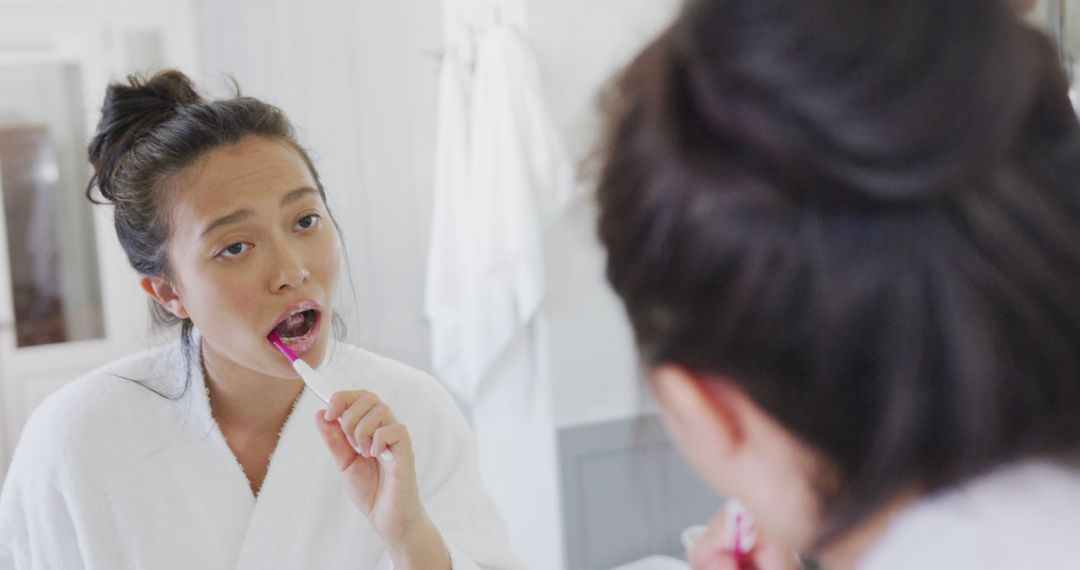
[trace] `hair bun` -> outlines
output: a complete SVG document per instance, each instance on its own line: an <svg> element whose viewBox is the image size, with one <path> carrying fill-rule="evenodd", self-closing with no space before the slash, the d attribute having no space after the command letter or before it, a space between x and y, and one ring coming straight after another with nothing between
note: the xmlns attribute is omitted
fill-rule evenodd
<svg viewBox="0 0 1080 570"><path fill-rule="evenodd" d="M129 75L125 83L112 83L108 87L96 133L88 148L89 159L95 170L87 189L88 196L94 200L90 194L96 186L103 197L112 203L117 200L114 182L114 176L122 159L144 135L176 114L179 108L188 105L201 103L203 100L188 77L180 71L166 70L157 73L148 79L139 75Z"/></svg>

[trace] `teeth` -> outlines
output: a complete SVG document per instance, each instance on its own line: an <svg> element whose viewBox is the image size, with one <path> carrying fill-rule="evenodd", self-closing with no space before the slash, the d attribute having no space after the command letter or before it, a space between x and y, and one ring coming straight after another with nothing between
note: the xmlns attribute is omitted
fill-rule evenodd
<svg viewBox="0 0 1080 570"><path fill-rule="evenodd" d="M305 317L303 313L297 313L292 315L280 323L278 327L285 328L289 328L298 326L304 321Z"/></svg>
<svg viewBox="0 0 1080 570"><path fill-rule="evenodd" d="M307 312L300 312L289 316L278 324L275 328L279 333L282 338L289 339L298 338L305 335L311 328L311 323L308 323Z"/></svg>

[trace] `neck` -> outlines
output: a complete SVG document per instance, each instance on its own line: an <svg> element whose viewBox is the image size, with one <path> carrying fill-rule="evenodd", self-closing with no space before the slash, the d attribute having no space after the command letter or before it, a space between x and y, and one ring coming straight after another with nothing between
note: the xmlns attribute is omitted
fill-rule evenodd
<svg viewBox="0 0 1080 570"><path fill-rule="evenodd" d="M216 352L212 347L203 342L202 357L212 414L218 424L237 430L261 433L279 433L303 388L303 383L298 379L286 379L268 376L249 369Z"/></svg>
<svg viewBox="0 0 1080 570"><path fill-rule="evenodd" d="M874 545L881 540L895 518L918 499L918 493L911 491L896 497L864 522L822 550L818 559L828 570L855 570Z"/></svg>

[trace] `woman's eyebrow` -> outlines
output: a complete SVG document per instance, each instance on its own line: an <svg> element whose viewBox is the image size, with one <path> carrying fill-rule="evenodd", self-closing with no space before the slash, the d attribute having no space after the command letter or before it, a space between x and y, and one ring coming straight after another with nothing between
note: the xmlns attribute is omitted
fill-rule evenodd
<svg viewBox="0 0 1080 570"><path fill-rule="evenodd" d="M237 223L253 215L253 210L244 208L234 211L213 221L201 232L200 237L204 237L211 232L216 229L223 226ZM281 206L285 206L295 202L310 194L319 193L316 189L309 187L301 187L287 193L283 198L281 202Z"/></svg>
<svg viewBox="0 0 1080 570"><path fill-rule="evenodd" d="M297 201L310 194L319 193L316 189L304 186L291 191L284 196L281 202L281 206L285 206Z"/></svg>
<svg viewBox="0 0 1080 570"><path fill-rule="evenodd" d="M234 224L254 214L253 210L244 208L236 210L215 220L206 227L200 234L201 239L217 228L227 225Z"/></svg>

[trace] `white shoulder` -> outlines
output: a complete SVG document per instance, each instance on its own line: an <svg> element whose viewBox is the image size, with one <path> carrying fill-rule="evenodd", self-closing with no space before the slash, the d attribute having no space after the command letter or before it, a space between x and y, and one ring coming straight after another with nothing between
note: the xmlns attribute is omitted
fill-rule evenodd
<svg viewBox="0 0 1080 570"><path fill-rule="evenodd" d="M189 376L185 373L183 360L177 357L178 345L168 345L145 351L108 363L72 381L46 398L30 416L21 434L17 452L51 450L61 456L67 456L82 443L93 440L102 430L111 431L126 429L133 412L163 405L174 402L186 388L185 378Z"/></svg>

